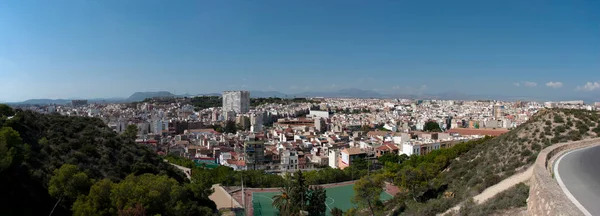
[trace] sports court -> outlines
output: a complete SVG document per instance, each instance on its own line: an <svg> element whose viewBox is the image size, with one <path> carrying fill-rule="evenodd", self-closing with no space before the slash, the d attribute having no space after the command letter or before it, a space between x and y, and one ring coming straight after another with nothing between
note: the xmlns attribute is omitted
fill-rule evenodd
<svg viewBox="0 0 600 216"><path fill-rule="evenodd" d="M354 206L351 201L352 197L354 197L354 190L353 188L354 184L345 185L337 187L325 188L327 196L326 204L327 208L327 215L330 215L330 210L336 207L344 211L349 209ZM268 216L277 215L277 210L272 207L272 197L281 192L254 192L252 196L252 200L253 210L255 216ZM381 199L385 201L390 199L393 197L384 191L381 195Z"/></svg>

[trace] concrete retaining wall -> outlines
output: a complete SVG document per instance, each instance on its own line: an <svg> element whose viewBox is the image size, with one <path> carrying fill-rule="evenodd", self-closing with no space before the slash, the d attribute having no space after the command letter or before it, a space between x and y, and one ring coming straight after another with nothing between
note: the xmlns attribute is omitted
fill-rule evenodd
<svg viewBox="0 0 600 216"><path fill-rule="evenodd" d="M553 165L555 160L561 155L570 150L582 148L596 145L600 145L600 138L592 139L580 141L556 144L542 150L539 154L534 164L533 173L530 184L530 188L527 211L530 215L537 216L555 215L576 216L584 215L567 197L553 177Z"/></svg>

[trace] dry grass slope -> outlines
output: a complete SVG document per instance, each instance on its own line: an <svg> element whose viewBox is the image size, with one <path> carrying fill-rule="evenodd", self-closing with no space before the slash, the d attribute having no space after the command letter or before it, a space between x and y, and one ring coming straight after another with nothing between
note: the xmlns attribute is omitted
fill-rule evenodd
<svg viewBox="0 0 600 216"><path fill-rule="evenodd" d="M598 123L600 119L600 113L591 111L563 109L547 109L539 112L525 123L509 132L481 145L450 165L449 170L446 176L453 184L460 187L461 191L469 191L471 196L481 192L486 188L519 171L525 169L533 163L541 149L554 144L569 141L575 141L600 136L600 127Z"/></svg>
<svg viewBox="0 0 600 216"><path fill-rule="evenodd" d="M433 212L440 213L459 203L468 199L480 193L487 188L514 174L527 168L532 165L541 149L556 143L599 137L600 133L600 113L592 111L563 109L547 109L539 112L525 123L507 133L483 143L453 161L443 174L443 180L447 187L446 192L455 192L455 199L445 199L441 198L430 200L426 203L419 205L404 213L408 215L432 215ZM502 206L497 206L497 209L502 209Z"/></svg>

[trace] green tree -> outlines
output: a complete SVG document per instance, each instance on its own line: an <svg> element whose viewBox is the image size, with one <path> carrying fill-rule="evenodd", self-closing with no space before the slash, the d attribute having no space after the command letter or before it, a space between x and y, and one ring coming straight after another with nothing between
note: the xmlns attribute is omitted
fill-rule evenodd
<svg viewBox="0 0 600 216"><path fill-rule="evenodd" d="M335 206L332 210L331 208L330 214L333 216L343 216L344 212L340 209L336 207Z"/></svg>
<svg viewBox="0 0 600 216"><path fill-rule="evenodd" d="M9 106L5 104L0 104L0 117L5 116L13 116L15 114L13 109Z"/></svg>
<svg viewBox="0 0 600 216"><path fill-rule="evenodd" d="M402 157L400 155L391 153L386 153L378 158L378 160L380 163L386 165L384 164L391 163L395 163L395 164L403 162L403 160L401 162Z"/></svg>
<svg viewBox="0 0 600 216"><path fill-rule="evenodd" d="M362 209L367 208L372 216L378 215L382 209L383 205L380 199L380 196L383 191L384 183L381 177L374 175L369 175L363 177L355 183L354 188L355 192L355 196L352 198L352 202Z"/></svg>
<svg viewBox="0 0 600 216"><path fill-rule="evenodd" d="M351 166L359 170L367 170L369 167L370 162L369 161L362 158L358 158L358 159L353 160Z"/></svg>
<svg viewBox="0 0 600 216"><path fill-rule="evenodd" d="M441 132L441 129L438 123L434 121L428 121L424 126L423 130L429 132Z"/></svg>
<svg viewBox="0 0 600 216"><path fill-rule="evenodd" d="M223 128L223 132L226 133L236 133L237 131L237 126L235 122L236 121L228 120L225 123L225 127Z"/></svg>
<svg viewBox="0 0 600 216"><path fill-rule="evenodd" d="M146 211L144 207L140 204L137 204L133 207L131 207L127 209L121 210L119 210L118 215L121 216L146 216Z"/></svg>
<svg viewBox="0 0 600 216"><path fill-rule="evenodd" d="M294 174L291 179L291 183L292 189L290 195L292 203L295 203L299 209L296 210L306 210L306 204L308 201L308 186L304 177L302 171L298 170Z"/></svg>
<svg viewBox="0 0 600 216"><path fill-rule="evenodd" d="M326 199L327 197L325 189L321 187L317 186L312 186L308 194L308 201L307 210L310 216L324 216L326 212Z"/></svg>
<svg viewBox="0 0 600 216"><path fill-rule="evenodd" d="M163 175L143 174L138 176L132 175L127 176L124 180L116 184L112 184L107 180L100 181L94 185L87 196L79 198L73 206L74 215L85 215L93 211L100 212L104 214L116 214L120 213L134 215L144 212L149 215L161 214L170 215L210 215L216 208L215 204L206 197L202 197L202 199L197 199L193 192L184 186L180 185L175 179Z"/></svg>
<svg viewBox="0 0 600 216"><path fill-rule="evenodd" d="M140 176L129 175L121 182L115 185L111 191L111 200L118 210L122 210L135 207L139 203L152 213L159 213L166 209L171 200L171 189L179 189L176 181L165 176L156 176L148 174L145 174Z"/></svg>
<svg viewBox="0 0 600 216"><path fill-rule="evenodd" d="M74 164L91 179L108 179L118 182L131 173L138 175L146 173L165 175L175 179L181 184L186 182L185 176L178 170L165 162L153 151L145 146L130 142L118 135L99 118L81 117L43 114L27 110L15 111L11 119L0 116L0 191L11 196L0 196L0 203L11 208L0 208L0 215L47 215L59 199L49 195L49 182L55 171L63 164ZM176 198L182 201L181 211L202 206L210 207L210 203L203 200L197 200L187 188L183 193L190 198ZM67 199L63 198L52 214L57 215L68 215L71 208ZM191 205L186 204L191 199L195 199ZM31 203L35 203L36 208L31 208ZM115 215L118 211L114 211L108 215Z"/></svg>
<svg viewBox="0 0 600 216"><path fill-rule="evenodd" d="M402 168L399 173L399 181L401 187L406 188L413 199L416 200L424 193L428 190L433 187L436 182L435 179L439 171L435 164L431 163L422 163L417 165L417 167L413 167L409 165Z"/></svg>
<svg viewBox="0 0 600 216"><path fill-rule="evenodd" d="M12 166L16 166L21 165L27 157L30 151L29 145L23 144L23 140L21 138L19 133L13 129L9 127L0 128L0 175L2 171Z"/></svg>
<svg viewBox="0 0 600 216"><path fill-rule="evenodd" d="M167 155L167 156L163 158L165 159L170 163L189 168L192 168L196 167L196 163L192 160L185 158L177 156L171 155Z"/></svg>
<svg viewBox="0 0 600 216"><path fill-rule="evenodd" d="M359 210L355 208L352 208L348 209L345 213L344 211L344 216L352 216L359 215Z"/></svg>
<svg viewBox="0 0 600 216"><path fill-rule="evenodd" d="M91 181L86 174L78 170L77 166L70 164L64 164L58 169L54 171L54 175L50 179L48 187L48 191L51 196L58 199L55 205L50 214L53 212L55 207L64 200L68 202L64 203L68 206L80 195L86 194L89 189L91 185Z"/></svg>
<svg viewBox="0 0 600 216"><path fill-rule="evenodd" d="M212 185L217 182L215 182L213 178L216 176L211 174L213 173L211 172L206 169L194 169L191 176L192 180L192 182L186 185L188 189L192 192L197 199L203 199L208 197L215 191L212 189ZM198 170L203 170L206 172L201 172Z"/></svg>
<svg viewBox="0 0 600 216"><path fill-rule="evenodd" d="M125 131L123 132L122 137L123 137L128 140L133 141L137 138L138 131L138 127L137 126L132 124L127 126Z"/></svg>
<svg viewBox="0 0 600 216"><path fill-rule="evenodd" d="M272 197L273 199L272 206L277 209L279 210L280 215L288 215L292 213L292 206L294 205L292 202L290 194L292 193L292 189L290 185L288 183L281 188L280 187L281 194L277 194Z"/></svg>
<svg viewBox="0 0 600 216"><path fill-rule="evenodd" d="M75 203L74 203L72 207L73 215L78 216L105 216L112 215L117 213L116 209L112 207L111 198L111 189L115 184L108 179L103 179L103 180L96 182L91 188L87 196L79 196Z"/></svg>

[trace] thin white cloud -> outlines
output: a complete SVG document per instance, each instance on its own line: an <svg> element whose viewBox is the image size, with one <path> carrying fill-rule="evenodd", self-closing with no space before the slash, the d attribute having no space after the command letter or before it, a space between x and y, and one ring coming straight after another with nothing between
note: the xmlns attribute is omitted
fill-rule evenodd
<svg viewBox="0 0 600 216"><path fill-rule="evenodd" d="M552 88L560 88L564 85L563 84L562 82L551 82L553 81L546 83L546 86Z"/></svg>
<svg viewBox="0 0 600 216"><path fill-rule="evenodd" d="M528 81L525 81L521 82L514 83L512 84L518 87L520 86L529 87L536 87L538 84L534 82Z"/></svg>
<svg viewBox="0 0 600 216"><path fill-rule="evenodd" d="M600 82L588 82L583 86L578 86L576 89L576 90L581 91L594 91L600 89Z"/></svg>
<svg viewBox="0 0 600 216"><path fill-rule="evenodd" d="M402 88L398 85L394 85L396 86L392 86L392 89L397 90L401 89Z"/></svg>

